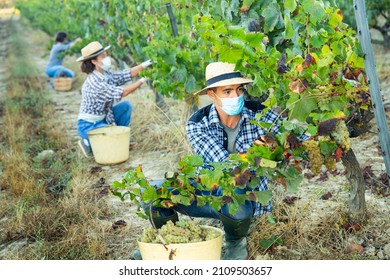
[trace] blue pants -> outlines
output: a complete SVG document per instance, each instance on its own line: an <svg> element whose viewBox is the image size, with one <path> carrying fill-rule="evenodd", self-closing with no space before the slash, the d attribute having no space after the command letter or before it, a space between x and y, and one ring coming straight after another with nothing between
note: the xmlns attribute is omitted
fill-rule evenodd
<svg viewBox="0 0 390 280"><path fill-rule="evenodd" d="M45 71L48 77L52 78L56 78L60 76L61 73L63 73L68 77L72 78L75 76L73 72L69 69L61 65L56 65L58 66L53 66L48 68L47 67Z"/></svg>
<svg viewBox="0 0 390 280"><path fill-rule="evenodd" d="M165 208L153 208L153 210L158 211L162 217L171 215L173 209L180 213L193 217L198 217L220 219L219 213L208 204L202 206L198 206L196 199L189 206L178 204L169 209ZM244 204L240 205L239 209L232 216L229 212L226 204L221 207L220 213L232 219L237 220L244 220L248 218L252 217L255 210L255 202L246 200ZM212 195L217 196L222 196L222 190L220 186L219 188L212 192ZM250 189L248 187L244 189L236 188L235 192L239 194L243 194ZM150 183L158 187L162 185L162 181L155 181ZM197 191L197 195L209 195L209 192L205 193L201 191ZM147 208L147 206L144 207Z"/></svg>
<svg viewBox="0 0 390 280"><path fill-rule="evenodd" d="M132 112L132 105L129 101L125 100L120 102L113 106L113 111L115 122L118 126L129 126ZM88 131L95 129L104 127L108 126L108 125L105 119L95 122L90 122L80 119L79 119L77 123L77 131L79 136L84 139L88 139Z"/></svg>

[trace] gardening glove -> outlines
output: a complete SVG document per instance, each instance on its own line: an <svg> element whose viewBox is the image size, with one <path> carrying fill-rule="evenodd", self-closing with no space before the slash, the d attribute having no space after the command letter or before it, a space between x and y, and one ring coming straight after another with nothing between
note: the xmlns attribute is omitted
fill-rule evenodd
<svg viewBox="0 0 390 280"><path fill-rule="evenodd" d="M152 62L149 58L149 60L145 61L142 63L141 64L144 69L150 66L151 64L152 66Z"/></svg>
<svg viewBox="0 0 390 280"><path fill-rule="evenodd" d="M143 84L148 81L149 81L149 79L144 77L140 78L141 83Z"/></svg>

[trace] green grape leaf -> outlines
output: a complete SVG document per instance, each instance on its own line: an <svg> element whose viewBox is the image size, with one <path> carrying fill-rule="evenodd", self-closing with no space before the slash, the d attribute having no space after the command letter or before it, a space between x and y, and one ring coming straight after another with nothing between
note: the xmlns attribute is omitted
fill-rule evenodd
<svg viewBox="0 0 390 280"><path fill-rule="evenodd" d="M287 186L287 190L288 192L292 192L294 193L298 191L298 188L303 179L303 175L299 172L298 172L296 168L292 167L291 167L286 171L280 171L281 174L285 177Z"/></svg>
<svg viewBox="0 0 390 280"><path fill-rule="evenodd" d="M307 95L303 96L302 94L302 98L299 99L293 104L289 114L289 118L292 119L296 119L299 121L306 121L306 119L312 111L315 111L318 107L317 103L315 99L316 98L311 98Z"/></svg>
<svg viewBox="0 0 390 280"><path fill-rule="evenodd" d="M260 240L260 244L261 246L264 250L268 250L271 246L275 244L279 245L283 245L283 239L280 237L277 238L275 235L272 235L271 237L265 240Z"/></svg>
<svg viewBox="0 0 390 280"><path fill-rule="evenodd" d="M187 69L183 66L180 67L180 68L176 70L175 74L177 79L178 79L178 81L182 83L183 82L184 82L187 76Z"/></svg>
<svg viewBox="0 0 390 280"><path fill-rule="evenodd" d="M209 190L214 190L218 188L220 183L220 179L223 175L223 173L222 169L218 168L217 168L213 170L206 169L202 169L200 174L199 177L201 181L201 184L207 188Z"/></svg>
<svg viewBox="0 0 390 280"><path fill-rule="evenodd" d="M266 190L262 191L256 191L250 192L249 190L246 194L249 200L258 202L264 206L268 204L272 196L272 192L269 190Z"/></svg>
<svg viewBox="0 0 390 280"><path fill-rule="evenodd" d="M275 94L272 92L271 92L266 100L266 101L263 102L264 106L271 108L277 104L277 100Z"/></svg>
<svg viewBox="0 0 390 280"><path fill-rule="evenodd" d="M149 188L145 188L142 194L142 200L146 202L155 200L157 197L157 195L155 191L154 187L147 187Z"/></svg>
<svg viewBox="0 0 390 280"><path fill-rule="evenodd" d="M223 45L220 49L220 57L221 61L229 62L230 63L234 63L242 57L243 53L243 49L241 48L237 48L231 47L227 45Z"/></svg>
<svg viewBox="0 0 390 280"><path fill-rule="evenodd" d="M285 39L290 39L294 37L295 33L294 29L293 28L291 20L289 15L285 15L284 17L285 33Z"/></svg>
<svg viewBox="0 0 390 280"><path fill-rule="evenodd" d="M187 78L185 85L185 89L187 93L191 93L195 90L196 86L196 80L194 76L193 75L189 75Z"/></svg>
<svg viewBox="0 0 390 280"><path fill-rule="evenodd" d="M284 7L290 11L291 12L295 11L296 7L297 7L296 0L285 0L284 3Z"/></svg>
<svg viewBox="0 0 390 280"><path fill-rule="evenodd" d="M163 59L167 64L171 66L175 66L176 64L176 53L174 52L166 52L163 58Z"/></svg>
<svg viewBox="0 0 390 280"><path fill-rule="evenodd" d="M253 189L257 187L259 185L260 181L260 177L252 177L248 184L248 187Z"/></svg>
<svg viewBox="0 0 390 280"><path fill-rule="evenodd" d="M244 0L243 2L243 6L248 7L249 7L256 1L254 0Z"/></svg>
<svg viewBox="0 0 390 280"><path fill-rule="evenodd" d="M191 196L185 196L181 194L177 194L179 195L171 195L170 197L173 203L178 204L182 204L188 206L190 205L193 199Z"/></svg>
<svg viewBox="0 0 390 280"><path fill-rule="evenodd" d="M221 208L222 204L222 198L224 197L220 196L214 196L212 200L209 203L210 205L213 209L218 210Z"/></svg>
<svg viewBox="0 0 390 280"><path fill-rule="evenodd" d="M310 125L309 123L307 132L311 135L316 135L318 130L317 131L317 127L311 124Z"/></svg>
<svg viewBox="0 0 390 280"><path fill-rule="evenodd" d="M278 23L282 21L282 16L279 5L276 3L270 3L263 11L261 15L265 18L265 32L269 32L273 31L275 27Z"/></svg>
<svg viewBox="0 0 390 280"><path fill-rule="evenodd" d="M126 188L126 184L123 183L118 181L114 181L111 186L112 188L119 189L124 189Z"/></svg>
<svg viewBox="0 0 390 280"><path fill-rule="evenodd" d="M324 141L320 141L319 144L321 151L322 154L325 155L329 155L334 153L338 147L337 143L333 142Z"/></svg>
<svg viewBox="0 0 390 280"><path fill-rule="evenodd" d="M323 6L323 2L322 1L312 0L303 0L302 3L303 10L308 14L310 15L310 23L311 21L314 25L315 24L323 18L325 14L325 10Z"/></svg>

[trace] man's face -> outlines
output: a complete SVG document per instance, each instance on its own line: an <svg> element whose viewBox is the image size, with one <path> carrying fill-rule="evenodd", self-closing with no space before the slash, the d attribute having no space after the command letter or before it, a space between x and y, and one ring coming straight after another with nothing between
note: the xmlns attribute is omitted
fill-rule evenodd
<svg viewBox="0 0 390 280"><path fill-rule="evenodd" d="M208 96L213 100L216 105L221 106L222 106L221 98L234 98L238 97L243 94L244 94L245 90L245 89L244 85L240 84L236 84L238 85L231 85L218 87L211 89L210 88L207 92Z"/></svg>

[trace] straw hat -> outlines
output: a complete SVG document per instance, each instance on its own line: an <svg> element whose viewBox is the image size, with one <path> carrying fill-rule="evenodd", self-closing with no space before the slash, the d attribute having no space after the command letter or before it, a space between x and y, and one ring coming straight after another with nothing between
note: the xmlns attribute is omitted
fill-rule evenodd
<svg viewBox="0 0 390 280"><path fill-rule="evenodd" d="M76 59L78 60L75 61L81 62L79 61L84 61L86 60L97 56L105 51L110 48L110 45L104 48L103 47L99 42L95 41L93 41L83 48L82 48L81 52L82 56Z"/></svg>
<svg viewBox="0 0 390 280"><path fill-rule="evenodd" d="M205 73L207 86L199 91L194 93L194 95L202 95L207 93L207 89L217 87L231 85L252 83L254 80L243 78L240 72L235 71L235 64L233 64L222 62L215 62L209 64L206 68Z"/></svg>

